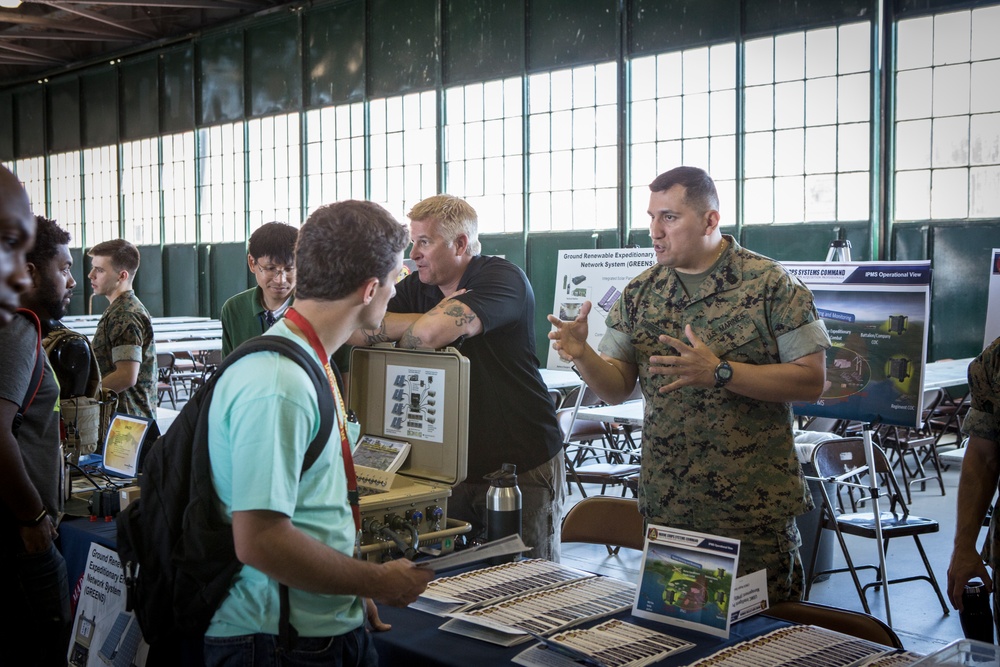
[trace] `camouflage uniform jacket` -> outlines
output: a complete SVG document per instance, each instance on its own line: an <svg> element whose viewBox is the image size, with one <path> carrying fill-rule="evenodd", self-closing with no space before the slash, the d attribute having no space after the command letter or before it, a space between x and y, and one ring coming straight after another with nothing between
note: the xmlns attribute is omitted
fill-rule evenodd
<svg viewBox="0 0 1000 667"><path fill-rule="evenodd" d="M155 419L157 366L155 346L152 327L149 313L131 290L122 294L111 303L99 321L92 344L103 377L113 371L118 361L140 361L139 375L135 385L119 394L118 411L127 414Z"/></svg>
<svg viewBox="0 0 1000 667"><path fill-rule="evenodd" d="M971 397L969 410L962 424L962 431L971 436L977 436L992 442L996 446L1000 446L1000 338L996 338L970 365L968 372L968 381ZM1000 565L1000 500L991 516L989 536L983 551L985 559L994 570Z"/></svg>
<svg viewBox="0 0 1000 667"><path fill-rule="evenodd" d="M657 341L663 332L686 342L683 325L690 323L696 335L721 359L759 365L791 361L831 346L827 332L814 307L811 291L774 261L740 247L731 236L726 236L731 247L708 273L697 292L689 297L673 269L656 265L631 281L607 318L608 329L599 347L602 353L637 365L645 404L642 467L639 494L640 510L652 521L709 532L716 528L757 528L800 515L813 507L793 445L791 405L752 399L723 389L686 387L662 396L655 391L668 380L649 374L649 356L673 353L671 348Z"/></svg>

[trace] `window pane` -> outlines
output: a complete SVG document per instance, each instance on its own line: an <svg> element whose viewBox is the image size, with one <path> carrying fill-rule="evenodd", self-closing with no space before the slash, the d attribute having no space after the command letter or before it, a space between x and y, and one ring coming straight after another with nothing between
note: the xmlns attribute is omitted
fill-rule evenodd
<svg viewBox="0 0 1000 667"><path fill-rule="evenodd" d="M932 171L931 184L931 217L935 219L965 218L968 214L968 169L941 169Z"/></svg>

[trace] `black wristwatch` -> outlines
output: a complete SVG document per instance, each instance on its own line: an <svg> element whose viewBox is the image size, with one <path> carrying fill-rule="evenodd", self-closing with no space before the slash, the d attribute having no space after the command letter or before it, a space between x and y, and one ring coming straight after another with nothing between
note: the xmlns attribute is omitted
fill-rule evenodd
<svg viewBox="0 0 1000 667"><path fill-rule="evenodd" d="M728 361L722 360L714 370L715 384L715 388L722 388L733 378L733 370Z"/></svg>

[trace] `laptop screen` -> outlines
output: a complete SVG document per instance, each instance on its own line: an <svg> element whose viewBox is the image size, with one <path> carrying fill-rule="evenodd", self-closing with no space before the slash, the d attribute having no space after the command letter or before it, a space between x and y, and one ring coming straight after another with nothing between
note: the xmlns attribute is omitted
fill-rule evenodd
<svg viewBox="0 0 1000 667"><path fill-rule="evenodd" d="M133 478L138 475L141 452L151 429L155 429L155 425L151 419L116 413L110 423L105 441L102 466L106 473L123 477Z"/></svg>

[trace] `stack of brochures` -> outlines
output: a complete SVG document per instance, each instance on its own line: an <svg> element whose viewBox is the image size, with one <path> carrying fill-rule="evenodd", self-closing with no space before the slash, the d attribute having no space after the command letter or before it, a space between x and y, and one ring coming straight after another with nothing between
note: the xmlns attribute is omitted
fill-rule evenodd
<svg viewBox="0 0 1000 667"><path fill-rule="evenodd" d="M510 646L531 640L533 635L545 636L584 622L601 618L630 608L635 595L635 584L568 568L545 560L533 559L504 564L434 581L413 606L419 609L450 617L440 629L504 646Z"/></svg>
<svg viewBox="0 0 1000 667"><path fill-rule="evenodd" d="M528 667L574 667L581 664L597 667L641 667L655 663L669 656L694 647L693 643L621 620L611 619L590 629L574 629L548 637L535 637L541 642L525 650L513 658L514 663Z"/></svg>

